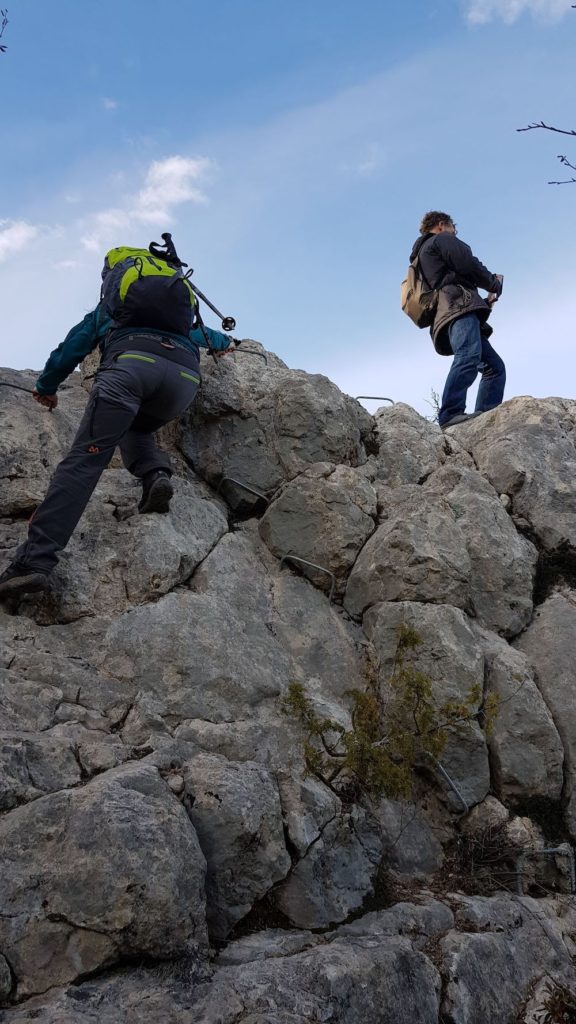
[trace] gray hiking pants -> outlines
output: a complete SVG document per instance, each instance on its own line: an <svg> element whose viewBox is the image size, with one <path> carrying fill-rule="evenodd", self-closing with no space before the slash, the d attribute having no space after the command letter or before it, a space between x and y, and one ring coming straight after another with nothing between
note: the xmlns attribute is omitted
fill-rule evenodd
<svg viewBox="0 0 576 1024"><path fill-rule="evenodd" d="M17 549L14 561L21 565L46 572L51 571L57 562L58 553L65 548L102 474L112 458L115 448L119 445L124 465L133 475L141 478L151 471L161 469L171 472L170 458L156 446L153 432L182 414L194 400L199 384L199 375L188 366L148 352L139 352L136 346L116 355L114 361L104 362L97 373L83 417L70 451L58 466L52 478L45 498L32 517L26 541Z"/></svg>

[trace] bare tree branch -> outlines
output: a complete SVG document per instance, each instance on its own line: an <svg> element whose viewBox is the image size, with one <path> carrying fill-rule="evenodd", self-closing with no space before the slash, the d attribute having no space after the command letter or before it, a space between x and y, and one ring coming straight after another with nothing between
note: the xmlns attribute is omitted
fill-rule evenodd
<svg viewBox="0 0 576 1024"><path fill-rule="evenodd" d="M0 23L0 40L4 33L6 27L8 23L8 16L7 18L8 10L6 9L0 9L1 22ZM0 44L0 52L5 53L7 49L7 45Z"/></svg>
<svg viewBox="0 0 576 1024"><path fill-rule="evenodd" d="M523 132L535 129L543 129L562 134L574 137L576 137L576 130L565 130L547 124L543 122L540 122L531 124L524 128L516 129L517 132Z"/></svg>

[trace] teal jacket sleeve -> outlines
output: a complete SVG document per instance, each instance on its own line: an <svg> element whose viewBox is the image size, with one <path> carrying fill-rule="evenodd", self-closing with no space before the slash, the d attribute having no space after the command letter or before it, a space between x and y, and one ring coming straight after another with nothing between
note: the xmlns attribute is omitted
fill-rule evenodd
<svg viewBox="0 0 576 1024"><path fill-rule="evenodd" d="M204 325L201 327L196 327L191 330L189 336L192 342L203 348L210 348L217 351L221 351L227 349L234 340L231 336Z"/></svg>
<svg viewBox="0 0 576 1024"><path fill-rule="evenodd" d="M54 394L59 386L85 357L93 350L104 337L111 325L111 320L99 304L96 309L86 315L82 321L71 329L64 340L50 355L43 370L36 383L36 390L41 394Z"/></svg>

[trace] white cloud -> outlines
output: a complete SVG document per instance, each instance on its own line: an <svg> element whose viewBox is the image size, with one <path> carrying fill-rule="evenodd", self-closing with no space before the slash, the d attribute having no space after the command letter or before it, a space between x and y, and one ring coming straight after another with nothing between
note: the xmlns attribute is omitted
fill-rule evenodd
<svg viewBox="0 0 576 1024"><path fill-rule="evenodd" d="M0 220L0 261L6 260L14 252L24 249L31 241L37 237L39 230L37 227L24 221L20 221Z"/></svg>
<svg viewBox="0 0 576 1024"><path fill-rule="evenodd" d="M208 199L199 186L213 163L206 158L188 158L180 156L172 156L162 160L153 162L146 173L142 187L137 193L135 199L127 203L125 208L115 207L94 214L89 220L89 230L82 238L82 243L87 250L98 251L107 239L120 230L128 230L133 222L161 226L171 224L173 208L185 202L205 203Z"/></svg>
<svg viewBox="0 0 576 1024"><path fill-rule="evenodd" d="M118 101L112 98L108 97L102 97L102 104L105 110L114 110L118 108Z"/></svg>
<svg viewBox="0 0 576 1024"><path fill-rule="evenodd" d="M524 14L528 13L535 17L545 20L557 20L564 16L571 9L568 0L467 0L467 20L472 24L485 24L496 18L501 18L506 24L511 24Z"/></svg>

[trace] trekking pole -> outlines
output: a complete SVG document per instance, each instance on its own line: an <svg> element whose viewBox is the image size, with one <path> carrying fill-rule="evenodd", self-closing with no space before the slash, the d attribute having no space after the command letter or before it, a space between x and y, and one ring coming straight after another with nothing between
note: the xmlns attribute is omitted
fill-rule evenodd
<svg viewBox="0 0 576 1024"><path fill-rule="evenodd" d="M232 317L224 317L221 313L190 279L190 277L193 272L191 269L185 276L185 278L196 295L200 299L220 318L223 331L230 332L234 330L236 326L236 320Z"/></svg>
<svg viewBox="0 0 576 1024"><path fill-rule="evenodd" d="M153 256L162 259L178 267L189 267L178 256L170 233L166 232L161 235L164 242L163 247L152 241L149 246L149 250ZM200 299L219 317L223 331L230 332L234 330L236 326L236 320L232 317L224 317L211 301L192 283L190 279L193 273L193 269L189 269L182 279L187 281L196 296Z"/></svg>

